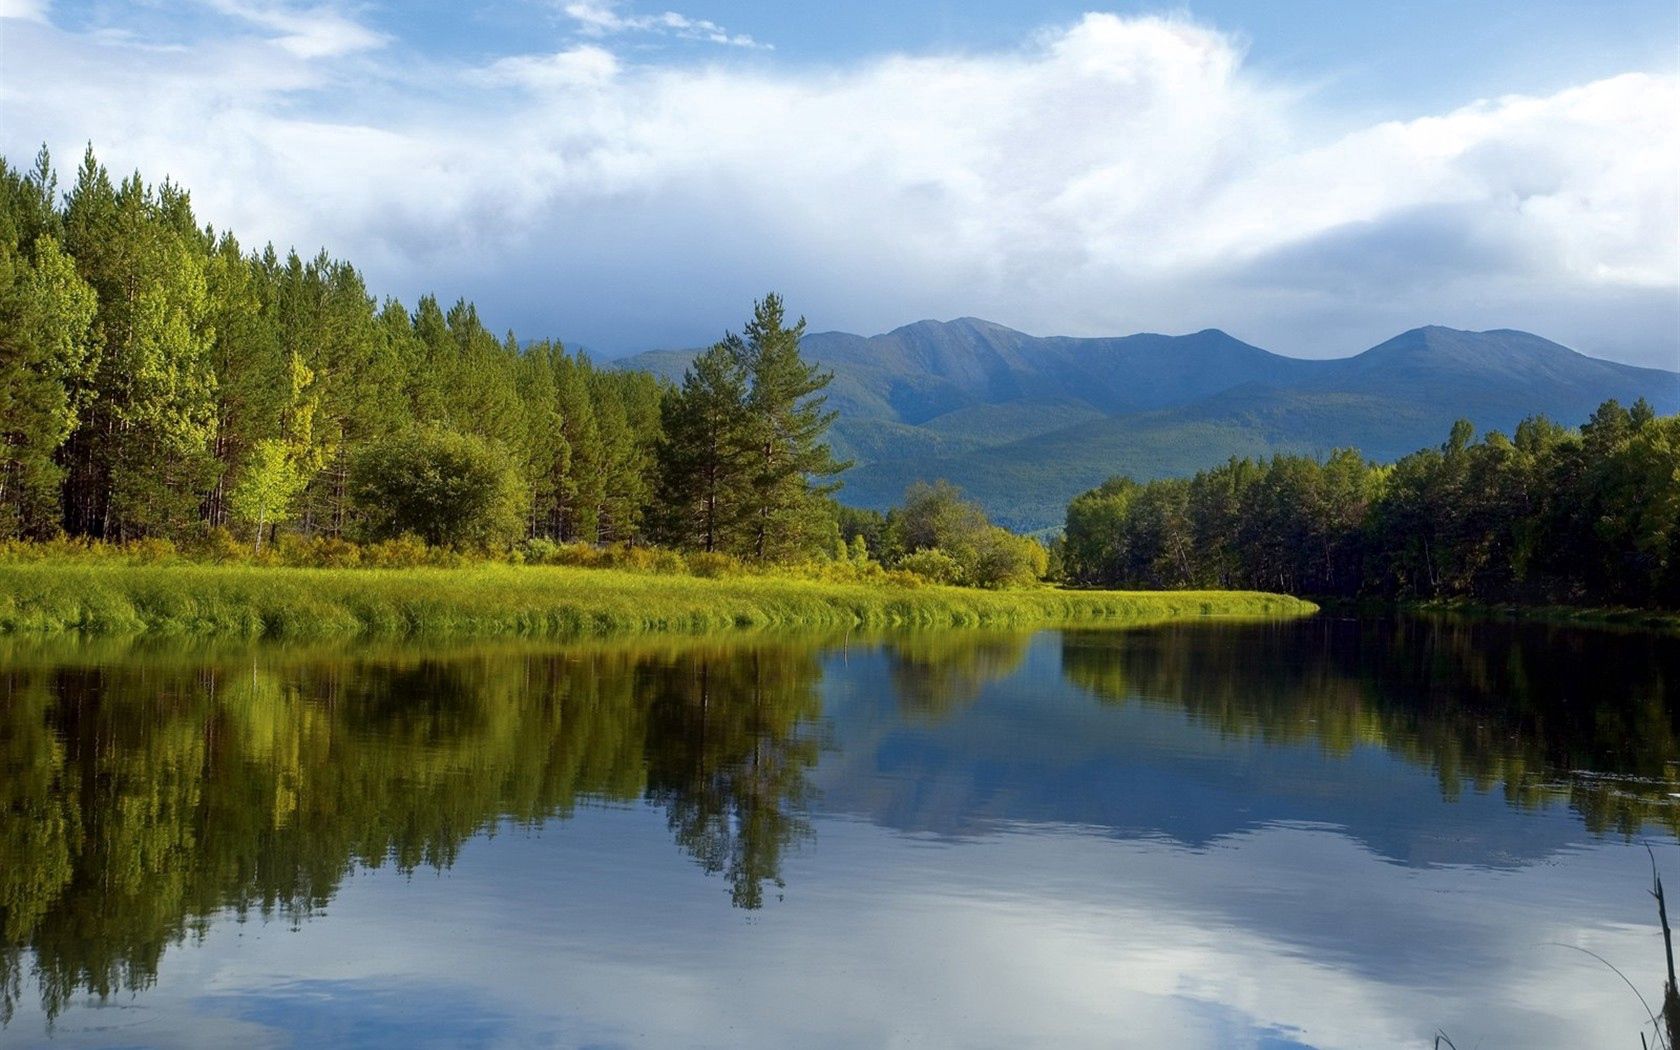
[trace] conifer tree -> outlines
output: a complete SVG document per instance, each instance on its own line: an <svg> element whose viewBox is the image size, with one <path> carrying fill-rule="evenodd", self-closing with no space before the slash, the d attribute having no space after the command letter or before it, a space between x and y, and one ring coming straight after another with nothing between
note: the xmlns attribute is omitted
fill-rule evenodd
<svg viewBox="0 0 1680 1050"><path fill-rule="evenodd" d="M747 379L742 363L744 349L738 336L730 336L698 355L685 374L681 389L668 393L663 404L663 437L658 450L658 497L660 538L670 545L712 552L742 553L746 478L753 448L747 424Z"/></svg>
<svg viewBox="0 0 1680 1050"><path fill-rule="evenodd" d="M179 530L196 520L201 494L208 489L215 467L209 450L215 422L212 340L202 244L193 229L185 195L167 184L155 194L136 174L116 189L89 151L67 206L66 236L82 274L98 297L97 326L102 347L90 390L90 404L68 450L72 475L66 521L73 531L115 539Z"/></svg>
<svg viewBox="0 0 1680 1050"><path fill-rule="evenodd" d="M95 293L76 273L74 261L60 250L53 236L41 234L27 252L18 249L6 215L0 213L0 536L41 536L58 528L60 487L63 473L53 457L76 423L76 406L69 395L94 359L90 327L96 311Z"/></svg>
<svg viewBox="0 0 1680 1050"><path fill-rule="evenodd" d="M269 272L256 260L245 258L233 236L224 234L215 244L207 262L206 279L215 339L212 348L212 365L216 378L211 452L217 462L216 479L204 503L204 517L211 526L225 525L228 515L227 492L240 481L247 462L258 442L277 438L287 390L284 357L274 319L274 294Z"/></svg>
<svg viewBox="0 0 1680 1050"><path fill-rule="evenodd" d="M839 486L819 482L845 469L821 439L838 414L824 409L826 399L821 393L834 378L801 358L799 344L806 327L804 318L787 327L782 299L772 292L754 304L754 313L737 345L742 367L749 378L748 423L753 449L753 462L749 477L749 546L751 555L761 561L780 561L822 548L835 537L825 497Z"/></svg>
<svg viewBox="0 0 1680 1050"><path fill-rule="evenodd" d="M569 468L556 494L560 539L593 542L598 538L600 508L602 499L605 455L592 401L588 376L593 371L587 357L581 354L574 357L560 350L553 355L562 432L570 452Z"/></svg>
<svg viewBox="0 0 1680 1050"><path fill-rule="evenodd" d="M645 497L641 484L641 472L635 438L630 426L622 397L614 376L598 372L590 376L590 389L601 452L597 535L601 542L630 542L635 538Z"/></svg>
<svg viewBox="0 0 1680 1050"><path fill-rule="evenodd" d="M550 343L545 341L532 345L518 357L516 383L522 407L522 439L519 458L530 498L529 535L555 536L557 532L558 494L570 467L571 455L564 434Z"/></svg>

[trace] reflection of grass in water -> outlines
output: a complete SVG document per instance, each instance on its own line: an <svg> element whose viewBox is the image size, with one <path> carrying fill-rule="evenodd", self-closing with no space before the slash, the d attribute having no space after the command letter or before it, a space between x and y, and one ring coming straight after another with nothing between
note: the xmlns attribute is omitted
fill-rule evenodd
<svg viewBox="0 0 1680 1050"><path fill-rule="evenodd" d="M167 633L179 635L299 638L357 636L562 636L646 632L697 632L750 628L1022 625L1179 617L1302 615L1316 608L1295 598L1247 592L1073 592L1045 588L995 592L943 587L902 587L762 577L711 579L559 567L484 565L451 569L365 570L263 568L246 566L31 563L0 566L0 633Z"/></svg>
<svg viewBox="0 0 1680 1050"><path fill-rule="evenodd" d="M953 710L976 700L985 685L1014 673L1025 656L1032 633L1023 631L932 631L898 633L884 644L893 684L902 711L912 718L935 722Z"/></svg>

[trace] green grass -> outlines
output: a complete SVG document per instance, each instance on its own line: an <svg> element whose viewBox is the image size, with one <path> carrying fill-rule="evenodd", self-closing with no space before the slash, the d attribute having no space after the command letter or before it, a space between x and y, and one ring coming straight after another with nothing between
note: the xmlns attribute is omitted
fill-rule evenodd
<svg viewBox="0 0 1680 1050"><path fill-rule="evenodd" d="M1113 592L1040 589L1004 591L836 583L766 577L711 579L595 569L487 564L457 568L375 569L311 569L223 565L35 562L0 565L0 634L167 634L191 636L308 638L355 636L549 637L652 632L698 633L718 630L1041 625L1213 616L1272 617L1310 614L1313 604L1284 596L1247 592Z"/></svg>

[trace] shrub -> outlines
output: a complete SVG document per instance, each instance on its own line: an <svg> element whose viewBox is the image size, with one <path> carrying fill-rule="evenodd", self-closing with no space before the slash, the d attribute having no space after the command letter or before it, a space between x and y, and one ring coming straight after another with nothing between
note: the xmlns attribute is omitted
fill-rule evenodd
<svg viewBox="0 0 1680 1050"><path fill-rule="evenodd" d="M739 559L720 552L702 552L689 553L685 558L689 573L697 577L718 578L739 576L745 572L745 567Z"/></svg>
<svg viewBox="0 0 1680 1050"><path fill-rule="evenodd" d="M1030 585L1042 579L1048 570L1048 551L1035 539L1014 534L1000 527L992 526L975 539L973 564L968 576L973 585L992 588Z"/></svg>
<svg viewBox="0 0 1680 1050"><path fill-rule="evenodd" d="M948 553L936 547L919 549L899 559L897 568L927 582L952 585L963 583L964 572L962 565Z"/></svg>
<svg viewBox="0 0 1680 1050"><path fill-rule="evenodd" d="M425 428L379 442L363 452L354 465L351 485L369 537L378 540L394 538L408 532L418 535L427 545L489 549L506 545L522 532L526 492L505 450L476 437L437 428Z"/></svg>
<svg viewBox="0 0 1680 1050"><path fill-rule="evenodd" d="M251 556L251 546L241 541L226 528L218 526L209 530L204 536L201 542L195 546L192 552L196 557L219 564L242 562Z"/></svg>
<svg viewBox="0 0 1680 1050"><path fill-rule="evenodd" d="M963 498L959 489L942 481L931 484L918 483L907 490L904 505L887 516L888 547L914 552L898 558L895 564L930 579L951 576L950 566L917 557L927 551L936 551L958 566L954 578L939 580L991 588L1028 585L1043 578L1048 569L1048 553L1034 538L1019 536L989 522L981 506Z"/></svg>
<svg viewBox="0 0 1680 1050"><path fill-rule="evenodd" d="M123 552L134 562L140 564L158 564L178 560L178 551L174 543L167 538L150 537L132 541L123 545Z"/></svg>
<svg viewBox="0 0 1680 1050"><path fill-rule="evenodd" d="M276 545L279 564L295 567L350 568L361 564L362 552L356 544L341 538L320 536L314 537L289 534L280 535Z"/></svg>
<svg viewBox="0 0 1680 1050"><path fill-rule="evenodd" d="M526 564L553 564L560 549L559 545L546 537L536 537L527 540L518 550L518 560Z"/></svg>
<svg viewBox="0 0 1680 1050"><path fill-rule="evenodd" d="M362 550L362 564L367 567L382 568L411 568L428 564L432 553L420 538L410 533L376 543L364 546Z"/></svg>
<svg viewBox="0 0 1680 1050"><path fill-rule="evenodd" d="M903 569L892 569L883 571L882 582L889 586L912 589L922 586L927 582L923 577Z"/></svg>
<svg viewBox="0 0 1680 1050"><path fill-rule="evenodd" d="M681 575L688 573L688 565L682 554L676 551L663 548L648 548L652 553L650 568L653 573L667 575Z"/></svg>

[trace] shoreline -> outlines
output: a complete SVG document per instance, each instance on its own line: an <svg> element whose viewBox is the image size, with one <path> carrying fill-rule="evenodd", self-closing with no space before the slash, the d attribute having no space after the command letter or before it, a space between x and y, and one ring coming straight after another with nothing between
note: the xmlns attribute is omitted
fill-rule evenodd
<svg viewBox="0 0 1680 1050"><path fill-rule="evenodd" d="M1466 600L1442 599L1397 601L1383 600L1318 598L1313 600L1324 612L1353 611L1366 613L1382 612L1412 615L1441 614L1476 620L1555 624L1586 627L1626 628L1634 630L1680 632L1680 613L1640 608L1554 605L1528 605L1517 603L1489 603Z"/></svg>
<svg viewBox="0 0 1680 1050"><path fill-rule="evenodd" d="M697 634L764 629L832 629L922 627L1021 627L1219 617L1278 618L1317 612L1315 603L1283 595L1232 591L1078 591L1043 588L993 591L950 587L825 582L768 576L709 578L584 568L485 564L457 568L327 569L236 565L27 562L0 565L0 636L130 635L259 638L524 637L557 638L660 633Z"/></svg>

